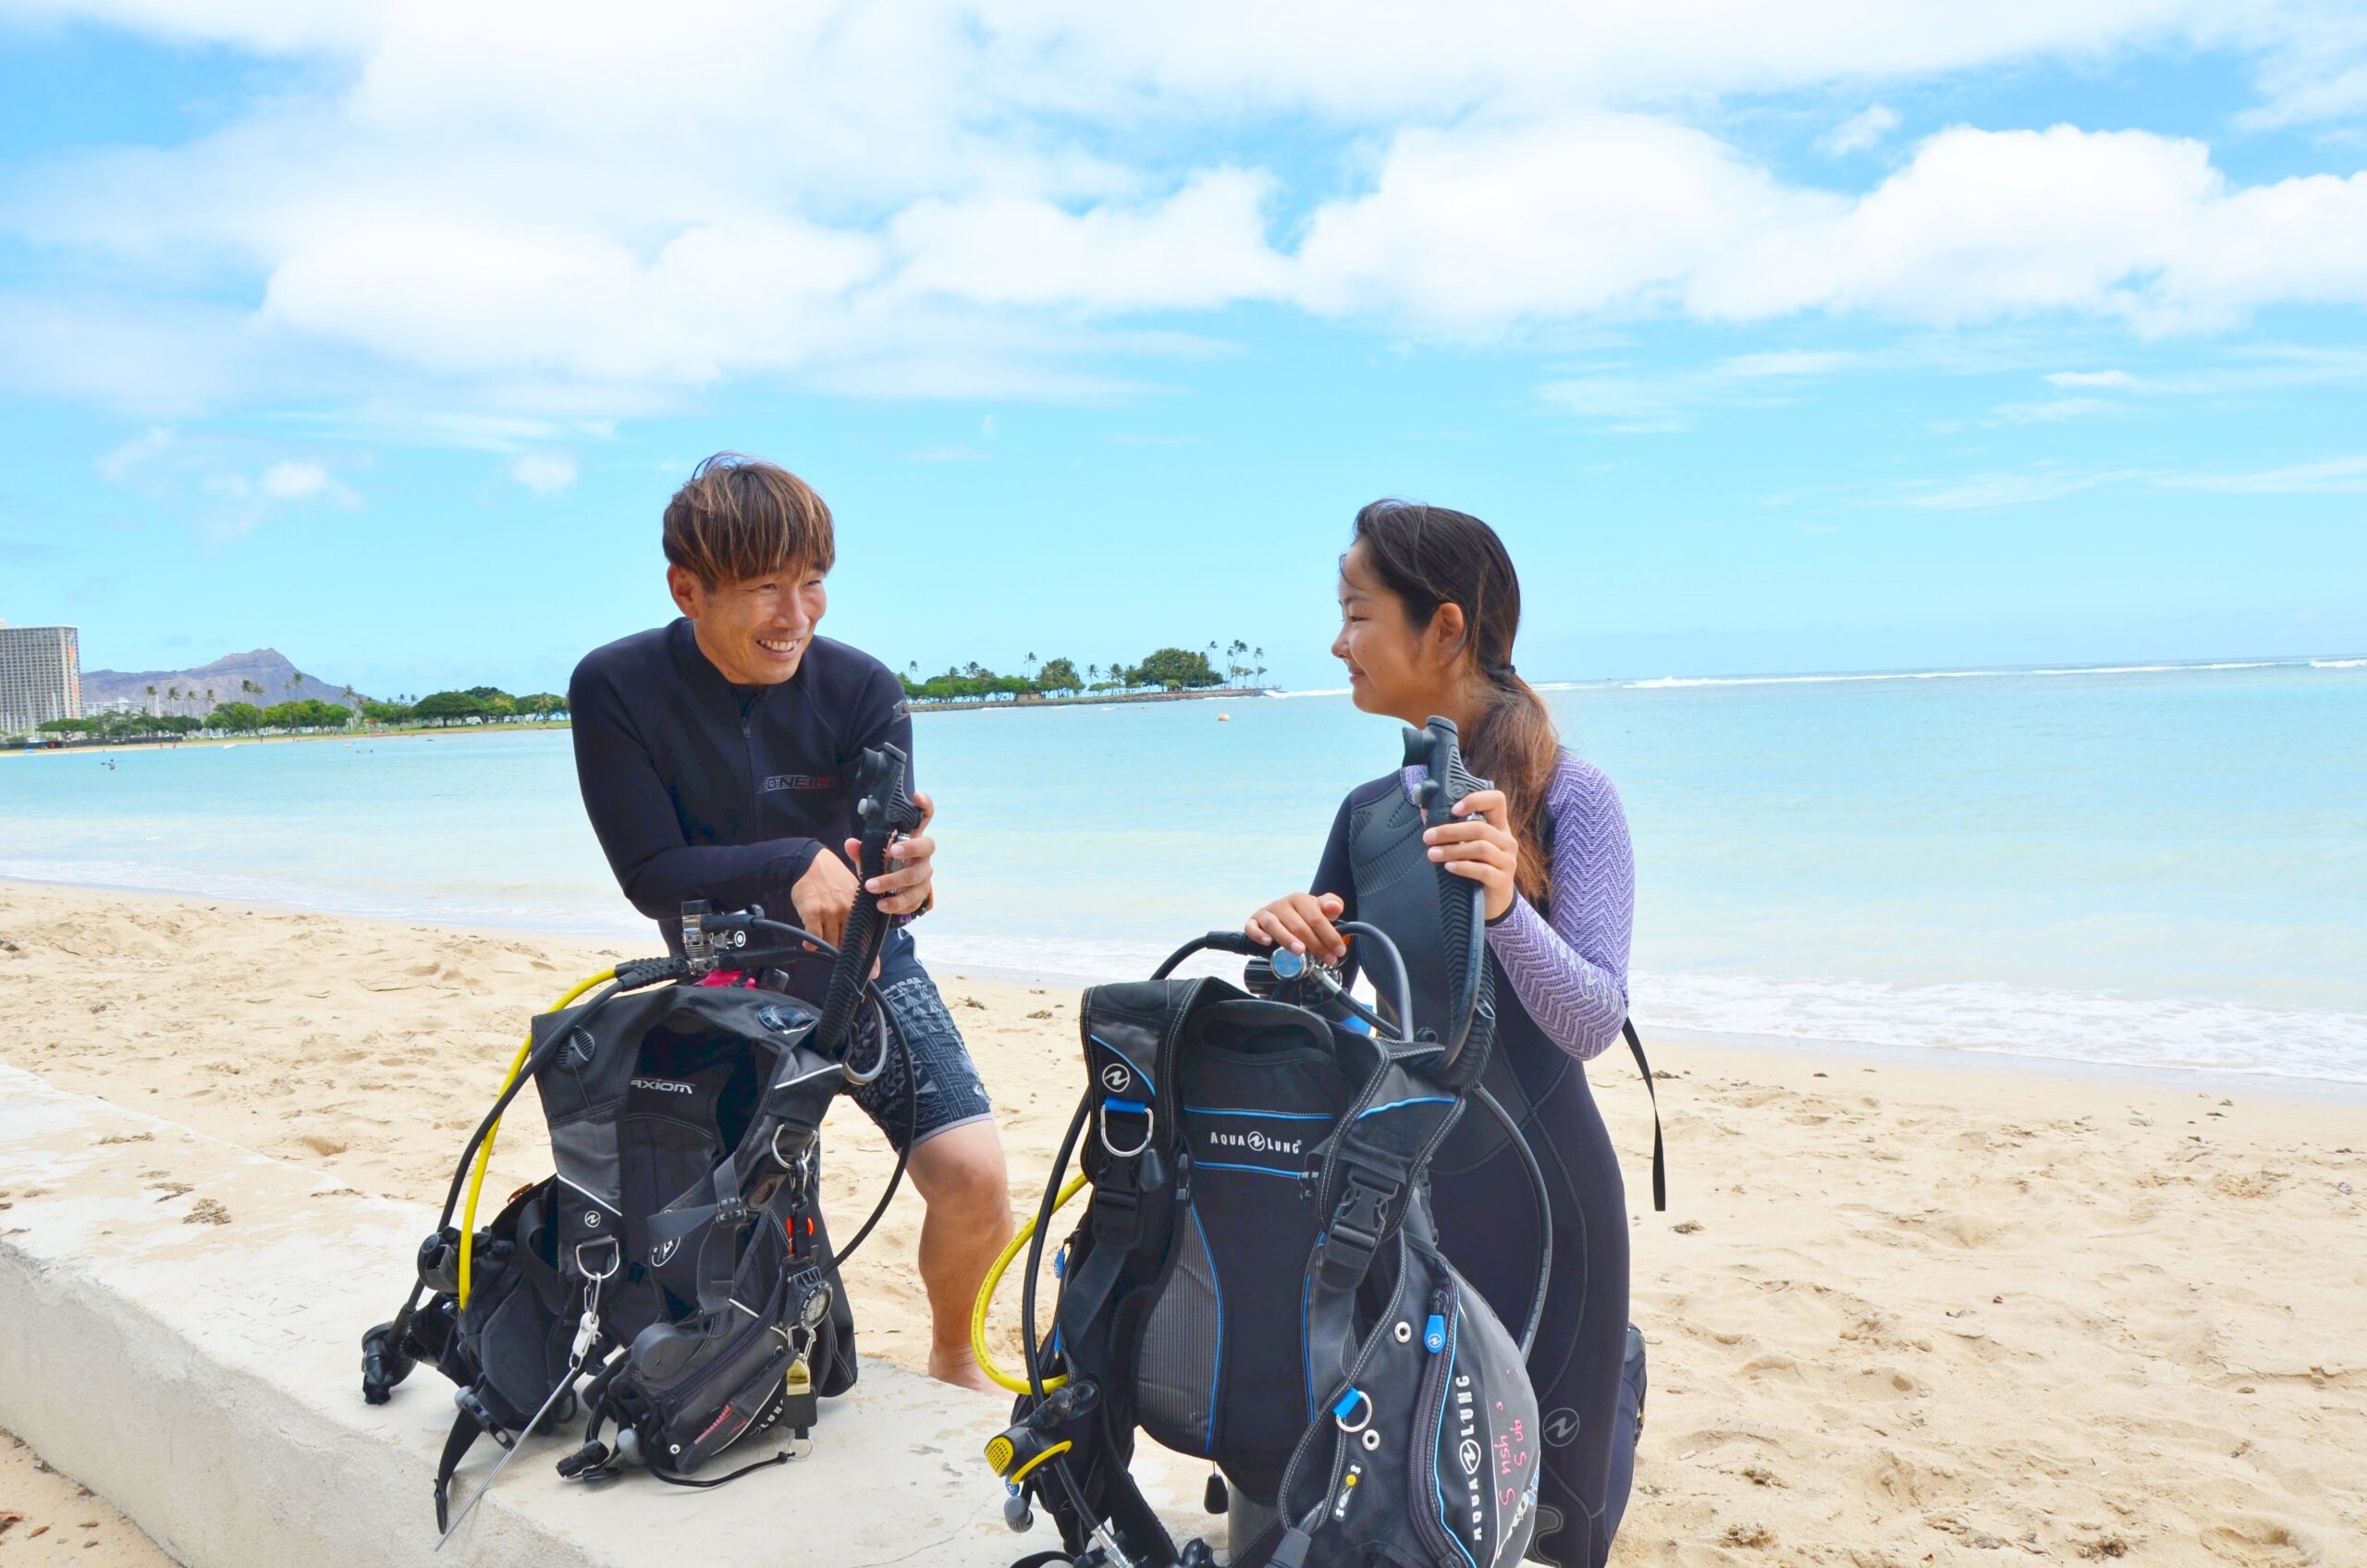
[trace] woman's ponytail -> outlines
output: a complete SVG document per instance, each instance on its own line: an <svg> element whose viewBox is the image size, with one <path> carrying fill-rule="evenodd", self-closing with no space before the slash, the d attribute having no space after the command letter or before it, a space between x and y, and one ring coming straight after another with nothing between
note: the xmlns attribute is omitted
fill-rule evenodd
<svg viewBox="0 0 2367 1568"><path fill-rule="evenodd" d="M1520 619L1520 590L1509 554L1492 529L1470 514L1399 500L1380 500L1362 508L1355 520L1355 541L1366 546L1366 559L1384 585L1401 599L1416 626L1427 626L1441 604L1453 603L1463 610L1475 668L1484 685L1480 712L1462 743L1470 766L1505 793L1520 853L1517 891L1542 909L1550 890L1550 831L1545 807L1559 764L1559 736L1541 697L1516 673L1512 655Z"/></svg>

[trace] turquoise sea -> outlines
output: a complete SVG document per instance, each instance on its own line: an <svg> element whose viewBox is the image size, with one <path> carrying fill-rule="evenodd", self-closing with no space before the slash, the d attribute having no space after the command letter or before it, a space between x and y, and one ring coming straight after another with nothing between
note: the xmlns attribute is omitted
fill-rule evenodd
<svg viewBox="0 0 2367 1568"><path fill-rule="evenodd" d="M2310 661L1584 683L1546 690L1570 744L1612 774L1630 815L1640 881L1633 1010L1643 1026L2367 1082L2367 658ZM1223 925L1306 878L1341 794L1396 762L1395 725L1356 713L1341 692L1245 700L922 715L915 720L918 781L939 798L940 905L919 933L934 963L1068 980L1134 976L1184 935ZM0 876L215 896L374 916L629 936L648 930L618 896L580 811L566 734L462 731L435 738L129 750L0 759Z"/></svg>

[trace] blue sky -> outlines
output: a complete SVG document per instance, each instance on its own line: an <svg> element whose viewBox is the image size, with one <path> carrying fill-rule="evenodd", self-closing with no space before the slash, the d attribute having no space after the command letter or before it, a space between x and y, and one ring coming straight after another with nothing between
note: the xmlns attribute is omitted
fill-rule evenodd
<svg viewBox="0 0 2367 1568"><path fill-rule="evenodd" d="M830 630L902 667L1067 654L1082 664L1240 636L1290 685L1330 686L1331 568L1356 505L1392 493L1473 509L1511 541L1528 596L1520 665L1539 679L2356 652L2367 649L2367 31L2356 6L2166 0L1930 5L1847 0L1575 7L1207 5L1157 17L1085 4L671 6L343 5L322 0L0 0L0 618L79 623L88 666L166 668L270 643L311 671L379 693L476 682L553 687L584 648L665 617L655 521L691 462L726 447L778 458L816 484L841 520Z"/></svg>

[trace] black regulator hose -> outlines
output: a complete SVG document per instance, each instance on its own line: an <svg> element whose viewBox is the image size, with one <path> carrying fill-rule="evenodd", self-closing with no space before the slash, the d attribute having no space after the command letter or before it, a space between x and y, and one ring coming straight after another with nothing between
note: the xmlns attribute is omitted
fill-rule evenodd
<svg viewBox="0 0 2367 1568"><path fill-rule="evenodd" d="M1553 1243L1551 1195L1539 1160L1516 1121L1486 1088L1475 1083L1466 1092L1502 1127L1522 1162L1536 1202L1539 1226L1539 1261L1536 1287L1518 1341L1524 1360L1527 1358L1539 1328L1551 1277Z"/></svg>
<svg viewBox="0 0 2367 1568"><path fill-rule="evenodd" d="M819 1049L835 1059L842 1054L872 970L885 944L889 924L878 912L878 899L866 886L889 869L886 851L899 837L918 830L923 815L907 790L908 758L899 747L885 745L865 751L858 766L856 812L862 825L857 888L815 1037Z"/></svg>

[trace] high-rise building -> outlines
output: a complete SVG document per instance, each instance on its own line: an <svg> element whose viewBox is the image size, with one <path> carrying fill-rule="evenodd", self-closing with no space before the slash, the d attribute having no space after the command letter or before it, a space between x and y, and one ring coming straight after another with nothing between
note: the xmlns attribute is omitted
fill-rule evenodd
<svg viewBox="0 0 2367 1568"><path fill-rule="evenodd" d="M30 733L44 721L82 717L78 630L69 626L9 626L0 621L0 735Z"/></svg>

